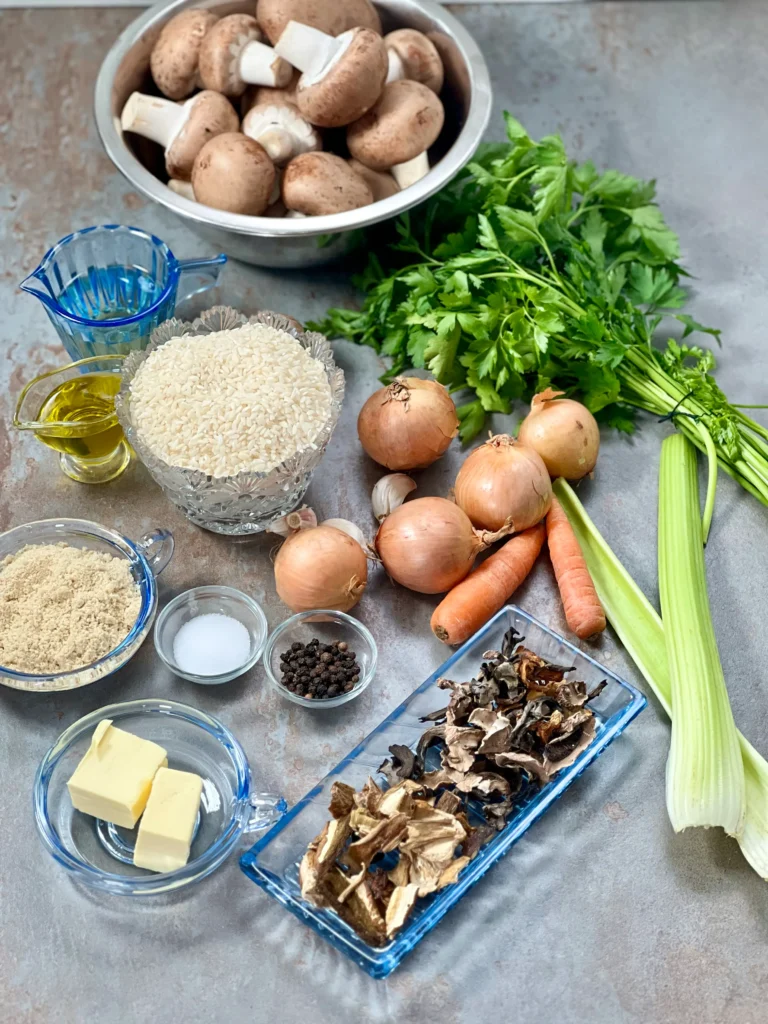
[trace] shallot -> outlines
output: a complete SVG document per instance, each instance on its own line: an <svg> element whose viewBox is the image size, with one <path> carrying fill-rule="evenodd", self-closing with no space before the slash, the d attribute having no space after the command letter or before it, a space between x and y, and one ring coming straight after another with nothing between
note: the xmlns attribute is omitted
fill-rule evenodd
<svg viewBox="0 0 768 1024"><path fill-rule="evenodd" d="M499 530L510 518L516 531L522 531L541 521L549 509L552 498L551 481L544 462L536 452L508 435L496 435L470 454L459 471L455 484L455 498L458 505L467 514L474 525L487 530Z"/></svg>
<svg viewBox="0 0 768 1024"><path fill-rule="evenodd" d="M476 531L466 514L455 503L439 497L427 497L414 500L402 505L385 518L376 537L376 548L387 572L396 582L419 593L434 594L447 591L467 575L480 552L512 531L511 521L495 532Z"/></svg>
<svg viewBox="0 0 768 1024"><path fill-rule="evenodd" d="M313 528L300 530L291 535L280 548L275 559L275 579L277 592L282 601L294 611L321 609L348 611L359 601L367 583L367 557L361 545L347 533L325 523Z"/></svg>
<svg viewBox="0 0 768 1024"><path fill-rule="evenodd" d="M598 425L592 413L582 404L574 400L560 397L563 393L549 388L534 396L529 414L521 424L518 437L520 442L534 449L541 457L553 479L560 477L570 480L580 479L594 469L598 455L600 438Z"/></svg>
<svg viewBox="0 0 768 1024"><path fill-rule="evenodd" d="M363 405L358 418L358 433L362 446L370 457L390 470L405 470L426 468L443 455L458 432L459 423L454 404L445 387L436 381L412 377L397 378L390 384L374 393Z"/></svg>

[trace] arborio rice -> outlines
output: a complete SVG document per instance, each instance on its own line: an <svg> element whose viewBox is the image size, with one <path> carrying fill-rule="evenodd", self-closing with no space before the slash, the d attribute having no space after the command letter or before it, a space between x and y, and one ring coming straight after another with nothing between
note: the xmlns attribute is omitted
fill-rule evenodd
<svg viewBox="0 0 768 1024"><path fill-rule="evenodd" d="M264 325L252 324L202 337L179 337L170 340L152 352L137 371L131 385L131 406L137 433L155 454L171 465L201 471L214 476L227 476L246 471L268 471L299 451L310 448L330 415L331 391L324 366L287 333Z"/></svg>

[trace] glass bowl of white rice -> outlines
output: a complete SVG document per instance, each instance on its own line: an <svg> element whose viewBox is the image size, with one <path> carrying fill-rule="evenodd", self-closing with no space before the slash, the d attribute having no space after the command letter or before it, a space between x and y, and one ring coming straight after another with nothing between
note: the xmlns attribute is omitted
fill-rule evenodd
<svg viewBox="0 0 768 1024"><path fill-rule="evenodd" d="M290 318L266 311L248 317L228 307L214 307L192 322L170 319L156 328L145 351L130 353L123 365L120 391L116 399L116 412L130 444L167 497L197 526L226 536L259 533L275 518L297 507L326 449L339 416L344 396L344 374L335 364L330 343L322 334L304 331Z"/></svg>

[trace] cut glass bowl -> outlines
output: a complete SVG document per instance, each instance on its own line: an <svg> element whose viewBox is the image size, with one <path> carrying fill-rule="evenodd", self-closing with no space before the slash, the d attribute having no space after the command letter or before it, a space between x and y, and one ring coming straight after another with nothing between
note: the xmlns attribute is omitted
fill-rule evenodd
<svg viewBox="0 0 768 1024"><path fill-rule="evenodd" d="M302 331L291 318L265 311L249 317L229 307L219 306L206 311L192 323L171 318L153 331L147 349L130 353L124 362L120 392L116 399L117 414L128 440L151 475L168 497L193 523L207 530L226 535L247 535L264 531L272 520L291 511L299 504L326 449L338 419L344 396L344 373L335 364L330 342L320 333ZM215 477L200 471L170 465L153 452L142 439L132 416L130 386L139 367L154 350L172 338L183 336L202 336L239 327L246 324L262 324L288 333L324 365L331 391L331 400L328 419L315 439L313 448L298 452L268 472L243 472L233 476Z"/></svg>

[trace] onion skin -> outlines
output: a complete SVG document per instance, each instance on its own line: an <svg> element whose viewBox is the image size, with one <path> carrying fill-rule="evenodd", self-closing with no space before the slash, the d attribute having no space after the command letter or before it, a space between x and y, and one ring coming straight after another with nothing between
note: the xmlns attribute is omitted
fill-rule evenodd
<svg viewBox="0 0 768 1024"><path fill-rule="evenodd" d="M487 530L499 530L511 516L515 532L527 529L541 521L549 509L552 499L551 481L545 464L536 452L507 435L497 435L468 455L455 481L455 500L476 527Z"/></svg>
<svg viewBox="0 0 768 1024"><path fill-rule="evenodd" d="M388 574L397 582L411 590L426 594L443 593L462 580L470 571L478 553L511 531L511 524L507 524L497 533L485 534L475 530L466 514L452 502L440 497L427 497L408 502L393 511L381 524L375 542L376 549Z"/></svg>
<svg viewBox="0 0 768 1024"><path fill-rule="evenodd" d="M533 398L531 411L521 425L518 437L520 442L536 450L544 462L552 478L562 477L568 480L578 480L592 472L598 458L600 438L598 425L592 413L583 405L575 400L558 397L564 393L548 389Z"/></svg>
<svg viewBox="0 0 768 1024"><path fill-rule="evenodd" d="M367 454L378 463L393 471L400 471L426 468L443 455L458 432L459 423L454 404L445 387L433 380L410 377L395 379L391 384L377 391L364 403L358 418L358 434L362 445Z"/></svg>
<svg viewBox="0 0 768 1024"><path fill-rule="evenodd" d="M280 548L275 560L275 579L277 592L281 600L295 612L322 609L347 611L357 604L367 584L367 558L359 543L347 534L333 527L321 525L315 528L302 530L289 537Z"/></svg>

